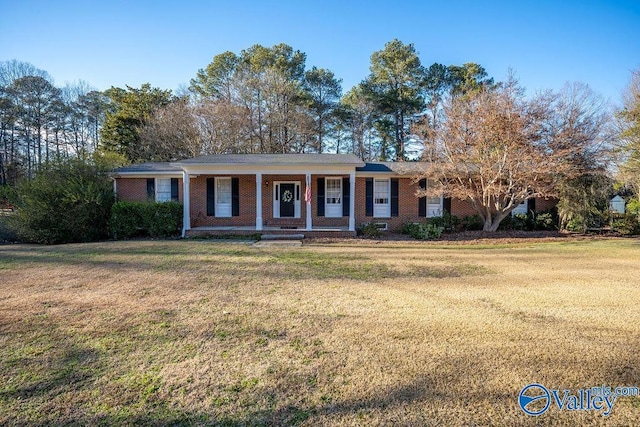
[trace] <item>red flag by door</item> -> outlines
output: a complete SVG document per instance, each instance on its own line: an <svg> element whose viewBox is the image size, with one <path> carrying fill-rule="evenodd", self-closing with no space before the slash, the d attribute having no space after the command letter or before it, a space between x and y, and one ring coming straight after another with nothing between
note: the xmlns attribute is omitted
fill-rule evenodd
<svg viewBox="0 0 640 427"><path fill-rule="evenodd" d="M305 198L305 202L307 203L311 203L311 192L310 185L306 185Z"/></svg>

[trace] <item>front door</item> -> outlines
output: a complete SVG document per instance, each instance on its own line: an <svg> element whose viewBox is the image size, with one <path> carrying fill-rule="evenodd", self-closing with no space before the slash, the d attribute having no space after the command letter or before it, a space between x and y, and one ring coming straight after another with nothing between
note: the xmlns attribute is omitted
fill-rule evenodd
<svg viewBox="0 0 640 427"><path fill-rule="evenodd" d="M295 183L280 183L279 192L280 217L295 217Z"/></svg>

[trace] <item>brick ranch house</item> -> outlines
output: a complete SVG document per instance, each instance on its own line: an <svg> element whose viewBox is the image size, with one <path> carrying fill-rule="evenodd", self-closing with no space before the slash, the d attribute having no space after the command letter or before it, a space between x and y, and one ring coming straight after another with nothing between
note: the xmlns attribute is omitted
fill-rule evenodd
<svg viewBox="0 0 640 427"><path fill-rule="evenodd" d="M448 212L461 217L475 214L469 202L455 199L417 197L416 192L427 184L425 179L416 181L415 177L423 170L425 164L409 162L363 162L353 154L246 154L203 156L170 163L142 163L119 168L112 173L117 200L138 201L154 200L159 201L177 200L184 205L183 237L197 234L302 233L308 236L328 235L337 236L354 236L357 225L373 222L388 230L397 230L404 222L416 222ZM517 207L516 212L525 212L529 209L540 211L553 207L553 200L539 199Z"/></svg>

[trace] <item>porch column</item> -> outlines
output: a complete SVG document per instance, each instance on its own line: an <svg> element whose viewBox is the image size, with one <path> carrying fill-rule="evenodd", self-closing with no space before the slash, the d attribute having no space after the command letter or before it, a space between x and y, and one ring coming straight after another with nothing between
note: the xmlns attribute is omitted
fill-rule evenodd
<svg viewBox="0 0 640 427"><path fill-rule="evenodd" d="M184 238L186 235L186 231L191 230L190 211L190 177L187 171L183 171L183 224L182 237Z"/></svg>
<svg viewBox="0 0 640 427"><path fill-rule="evenodd" d="M349 211L350 215L349 216L349 231L355 231L355 187L356 181L355 176L355 172L350 172L350 197L349 204L350 202Z"/></svg>
<svg viewBox="0 0 640 427"><path fill-rule="evenodd" d="M262 207L262 173L256 173L256 230L260 232L263 228Z"/></svg>
<svg viewBox="0 0 640 427"><path fill-rule="evenodd" d="M311 184L311 174L307 172L306 177L305 195L306 207L306 230L311 232L312 228L312 218L311 195L311 190L310 192Z"/></svg>

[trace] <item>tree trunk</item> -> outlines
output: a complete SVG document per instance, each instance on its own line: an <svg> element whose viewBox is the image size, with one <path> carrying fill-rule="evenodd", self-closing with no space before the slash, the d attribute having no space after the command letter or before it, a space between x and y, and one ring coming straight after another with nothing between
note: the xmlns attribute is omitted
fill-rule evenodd
<svg viewBox="0 0 640 427"><path fill-rule="evenodd" d="M501 222L506 216L507 215L501 214L496 214L496 215L492 217L488 215L484 218L484 220L483 231L490 232L494 232L498 229Z"/></svg>

